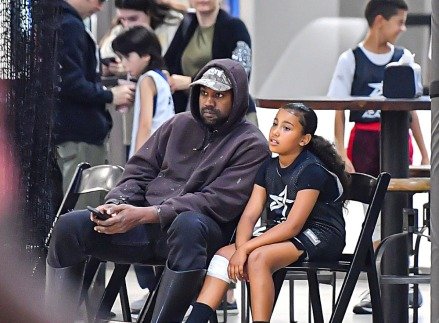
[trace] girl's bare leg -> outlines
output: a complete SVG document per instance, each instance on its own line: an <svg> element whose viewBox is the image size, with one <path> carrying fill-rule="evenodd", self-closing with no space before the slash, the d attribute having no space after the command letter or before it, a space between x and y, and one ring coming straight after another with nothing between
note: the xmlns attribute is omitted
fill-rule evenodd
<svg viewBox="0 0 439 323"><path fill-rule="evenodd" d="M251 297L251 306L252 316L254 321L269 321L272 313L274 301L275 291L272 275L274 272L294 262L299 258L303 251L297 249L292 242L286 242L263 246L254 250L248 257L247 271L249 276Z"/></svg>
<svg viewBox="0 0 439 323"><path fill-rule="evenodd" d="M199 303L203 303L207 305L213 309L217 309L221 303L223 296L227 292L229 284L222 280L218 278L207 275L204 282L202 289L196 301ZM219 250L216 254L226 258L229 260L234 253L236 249L234 244L223 247Z"/></svg>

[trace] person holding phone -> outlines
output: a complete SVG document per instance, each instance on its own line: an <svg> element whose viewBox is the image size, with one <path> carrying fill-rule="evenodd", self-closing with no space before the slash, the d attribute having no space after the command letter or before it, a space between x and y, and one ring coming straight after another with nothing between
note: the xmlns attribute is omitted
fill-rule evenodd
<svg viewBox="0 0 439 323"><path fill-rule="evenodd" d="M246 72L240 63L230 59L212 60L203 67L191 86L191 112L179 113L161 125L145 143L128 161L120 182L106 197L106 203L96 208L112 216L108 220L102 221L93 216L90 222L90 210L75 211L62 215L54 227L47 258L46 295L55 300L71 295L70 306L75 309L79 299L85 263L90 256L105 260L128 263L149 263L160 259L166 261L151 322L181 322L187 309L198 293L209 262L218 249L229 243L243 209L250 195L257 170L269 153L266 140L257 127L244 119L248 106L248 81Z"/></svg>

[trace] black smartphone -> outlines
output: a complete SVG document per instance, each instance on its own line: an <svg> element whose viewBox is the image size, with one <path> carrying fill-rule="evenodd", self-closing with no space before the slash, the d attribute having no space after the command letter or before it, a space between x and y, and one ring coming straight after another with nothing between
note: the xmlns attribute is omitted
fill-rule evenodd
<svg viewBox="0 0 439 323"><path fill-rule="evenodd" d="M114 57L107 57L109 58L104 58L100 59L100 60L102 64L107 66L111 63L116 63L116 58Z"/></svg>
<svg viewBox="0 0 439 323"><path fill-rule="evenodd" d="M87 206L87 209L95 215L98 219L102 220L106 220L110 218L110 216L109 214L100 212L99 210L93 207L89 206Z"/></svg>

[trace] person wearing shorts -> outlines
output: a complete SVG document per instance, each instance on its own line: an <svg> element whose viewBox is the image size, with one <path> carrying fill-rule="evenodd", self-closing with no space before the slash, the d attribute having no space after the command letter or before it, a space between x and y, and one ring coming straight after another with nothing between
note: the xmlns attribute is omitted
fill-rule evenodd
<svg viewBox="0 0 439 323"><path fill-rule="evenodd" d="M299 260L339 260L345 245L345 226L343 215L344 193L350 177L344 170L344 163L332 144L323 138L314 134L317 127L317 117L314 111L302 104L287 104L278 111L270 131L269 140L270 151L279 155L273 158L269 157L259 168L251 196L241 216L237 229L235 243L221 248L211 260L202 289L186 322L191 323L207 322L219 305L230 281L245 280L249 282L253 322L270 322L275 296L275 289L272 275L280 269ZM267 215L267 228L261 235L254 236L253 229L265 207Z"/></svg>

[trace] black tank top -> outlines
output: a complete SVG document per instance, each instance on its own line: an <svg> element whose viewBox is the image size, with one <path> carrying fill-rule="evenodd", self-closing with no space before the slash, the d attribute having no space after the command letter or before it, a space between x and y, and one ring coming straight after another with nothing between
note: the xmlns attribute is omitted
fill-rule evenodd
<svg viewBox="0 0 439 323"><path fill-rule="evenodd" d="M371 62L359 46L352 50L355 58L355 69L351 92L351 96L368 96L375 90L369 86L369 83L379 83L383 81L384 77L385 66L389 63L398 61L402 56L404 52L403 48L394 46L394 52L389 62L383 65L377 65ZM354 122L365 123L380 122L380 110L370 110L366 111L362 110L351 110L350 113L349 121Z"/></svg>
<svg viewBox="0 0 439 323"><path fill-rule="evenodd" d="M278 158L273 158L269 161L265 175L267 195L277 194L279 198L283 198L283 203L278 203L283 207L277 207L271 199L267 198L266 206L267 214L267 226L272 227L277 224L285 221L294 203L298 190L298 180L299 176L308 165L312 164L316 164L323 168L334 180L338 182L337 176L326 169L321 161L312 153L307 150L301 153L306 155L301 163L285 172L279 172L278 167ZM330 226L341 233L344 233L345 225L342 210L343 205L342 194L342 187L338 197L332 201L323 202L318 199L307 221L306 227L310 225L314 222L325 224Z"/></svg>

